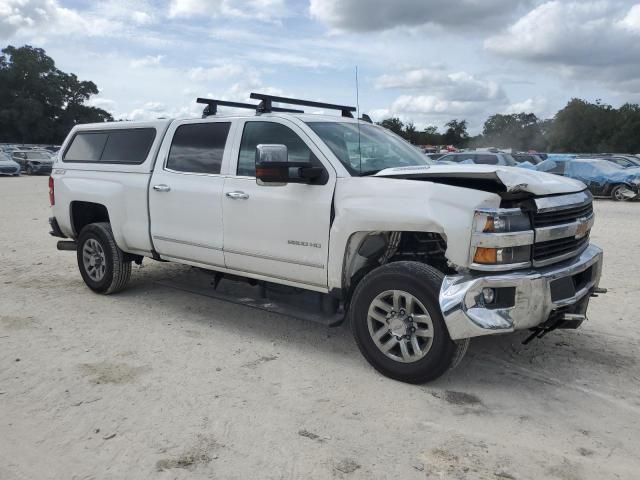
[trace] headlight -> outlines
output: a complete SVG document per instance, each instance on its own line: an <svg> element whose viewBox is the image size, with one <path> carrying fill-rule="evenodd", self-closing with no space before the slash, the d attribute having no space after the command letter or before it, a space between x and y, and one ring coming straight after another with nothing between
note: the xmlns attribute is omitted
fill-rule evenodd
<svg viewBox="0 0 640 480"><path fill-rule="evenodd" d="M475 212L471 248L472 268L479 270L506 270L531 266L531 246L534 241L534 235L528 215L524 214L520 209L496 209L494 210L479 210Z"/></svg>

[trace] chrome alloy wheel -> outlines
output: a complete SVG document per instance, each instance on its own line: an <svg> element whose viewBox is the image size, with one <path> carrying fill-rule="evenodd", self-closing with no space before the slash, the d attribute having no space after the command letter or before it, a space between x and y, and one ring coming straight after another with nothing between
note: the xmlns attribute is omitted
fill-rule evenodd
<svg viewBox="0 0 640 480"><path fill-rule="evenodd" d="M102 280L106 271L106 256L104 250L99 242L93 238L89 238L84 244L82 253L83 263L85 270L91 279L97 282Z"/></svg>
<svg viewBox="0 0 640 480"><path fill-rule="evenodd" d="M431 348L433 341L433 322L426 308L416 297L404 291L398 290L389 290L381 293L371 302L367 316L368 329L372 339L379 350L392 360L404 363L413 363L423 358Z"/></svg>

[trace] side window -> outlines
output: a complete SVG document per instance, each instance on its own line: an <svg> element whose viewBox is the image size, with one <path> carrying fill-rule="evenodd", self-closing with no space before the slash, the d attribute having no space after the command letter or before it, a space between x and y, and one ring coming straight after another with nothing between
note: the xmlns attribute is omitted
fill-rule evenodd
<svg viewBox="0 0 640 480"><path fill-rule="evenodd" d="M255 176L255 154L257 145L262 144L282 144L287 146L288 150L288 157L290 162L308 162L310 161L318 166L322 166L302 139L292 130L288 127L281 124L270 122L250 121L245 123L240 148L237 171L237 176Z"/></svg>
<svg viewBox="0 0 640 480"><path fill-rule="evenodd" d="M566 162L555 162L556 166L549 170L547 172L552 173L562 175L565 173Z"/></svg>
<svg viewBox="0 0 640 480"><path fill-rule="evenodd" d="M480 154L482 155L476 155L475 162L477 164L496 165L499 163L498 159L496 155L484 155Z"/></svg>
<svg viewBox="0 0 640 480"><path fill-rule="evenodd" d="M106 143L108 134L106 133L97 133L79 132L74 138L71 144L65 153L63 161L82 162L99 162Z"/></svg>
<svg viewBox="0 0 640 480"><path fill-rule="evenodd" d="M230 127L230 122L209 122L205 123L186 124L179 126L175 131L166 167L175 171L193 173L220 174L225 145Z"/></svg>
<svg viewBox="0 0 640 480"><path fill-rule="evenodd" d="M145 161L155 138L156 133L155 129L149 128L147 129L117 130L110 131L101 158L101 162L112 163L142 164Z"/></svg>
<svg viewBox="0 0 640 480"><path fill-rule="evenodd" d="M146 160L156 135L156 130L152 128L139 128L135 129L116 129L100 132L78 132L64 154L63 161L72 162L142 164Z"/></svg>

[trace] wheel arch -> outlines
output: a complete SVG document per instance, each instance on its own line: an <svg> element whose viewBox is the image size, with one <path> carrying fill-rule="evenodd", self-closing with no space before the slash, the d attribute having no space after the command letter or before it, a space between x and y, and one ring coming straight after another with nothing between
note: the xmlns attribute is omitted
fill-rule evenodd
<svg viewBox="0 0 640 480"><path fill-rule="evenodd" d="M445 254L447 246L444 236L437 232L415 231L359 231L352 234L347 241L344 251L342 269L341 282L339 291L343 301L348 304L358 284L368 273L385 264L397 261L412 260L429 265L446 274L454 271L450 266Z"/></svg>

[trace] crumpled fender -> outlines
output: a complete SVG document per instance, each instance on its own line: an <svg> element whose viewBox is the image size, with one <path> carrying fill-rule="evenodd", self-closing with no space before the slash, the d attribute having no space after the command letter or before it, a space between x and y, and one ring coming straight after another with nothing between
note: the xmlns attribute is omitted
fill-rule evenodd
<svg viewBox="0 0 640 480"><path fill-rule="evenodd" d="M334 199L335 216L331 229L329 246L328 279L329 289L342 288L342 278L343 260L350 237L357 232L394 231L409 231L440 233L447 243L446 257L452 264L463 267L469 264L470 241L474 212L478 208L499 208L501 198L497 194L424 181L373 177L338 178Z"/></svg>

